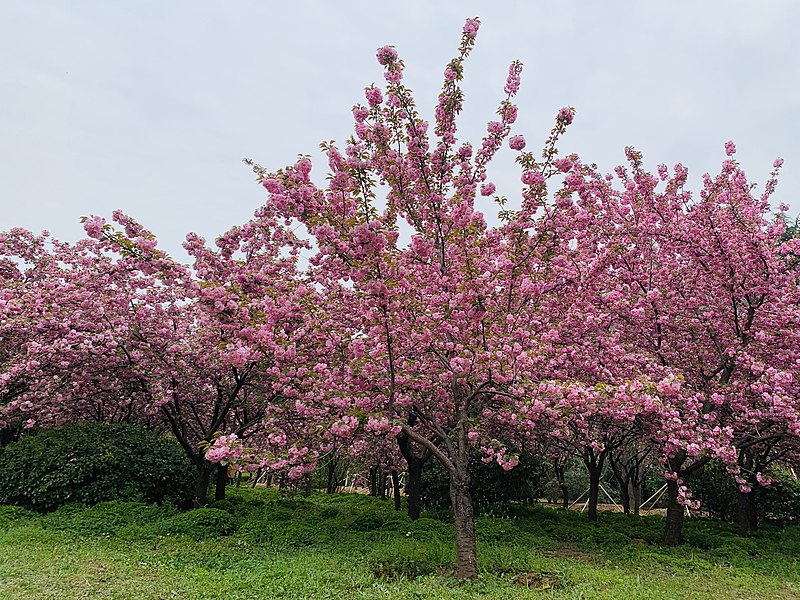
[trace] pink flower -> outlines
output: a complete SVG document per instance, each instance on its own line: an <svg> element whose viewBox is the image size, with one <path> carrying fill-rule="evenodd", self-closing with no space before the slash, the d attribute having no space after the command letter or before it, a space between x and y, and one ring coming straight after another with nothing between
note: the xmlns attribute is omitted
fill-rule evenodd
<svg viewBox="0 0 800 600"><path fill-rule="evenodd" d="M557 116L557 120L564 123L568 125L572 123L574 115L573 109L569 107L564 107L559 110L559 112Z"/></svg>
<svg viewBox="0 0 800 600"><path fill-rule="evenodd" d="M495 121L490 121L488 124L487 128L488 132L493 133L499 133L503 131L503 127L502 123Z"/></svg>
<svg viewBox="0 0 800 600"><path fill-rule="evenodd" d="M510 95L514 95L518 92L520 85L520 74L522 70L522 64L515 60L509 67L509 72L504 91Z"/></svg>
<svg viewBox="0 0 800 600"><path fill-rule="evenodd" d="M382 94L380 89L375 87L370 87L365 90L365 96L370 106L376 106L382 103L383 99Z"/></svg>
<svg viewBox="0 0 800 600"><path fill-rule="evenodd" d="M95 216L91 219L87 219L84 223L84 229L89 236L96 239L100 238L104 226L106 222L102 217Z"/></svg>
<svg viewBox="0 0 800 600"><path fill-rule="evenodd" d="M378 49L376 53L377 58L379 63L384 66L388 65L394 62L398 57L396 50L391 46L385 46Z"/></svg>
<svg viewBox="0 0 800 600"><path fill-rule="evenodd" d="M736 147L734 143L734 142L729 140L725 143L725 147L726 155L730 157L731 156L733 156L736 152Z"/></svg>
<svg viewBox="0 0 800 600"><path fill-rule="evenodd" d="M467 19L463 29L464 34L469 38L474 39L476 36L480 26L480 21L476 18L477 19Z"/></svg>
<svg viewBox="0 0 800 600"><path fill-rule="evenodd" d="M486 197L487 196L491 196L495 193L496 189L495 185L490 182L482 185L480 189L481 195Z"/></svg>
<svg viewBox="0 0 800 600"><path fill-rule="evenodd" d="M525 148L526 144L525 138L521 135L510 137L509 142L509 147L513 150L521 151Z"/></svg>
<svg viewBox="0 0 800 600"><path fill-rule="evenodd" d="M278 179L270 177L263 181L263 185L269 192L273 194L277 194L283 191L283 187L281 183Z"/></svg>
<svg viewBox="0 0 800 600"><path fill-rule="evenodd" d="M526 185L537 185L544 184L545 180L543 176L540 172L536 171L527 171L522 174L521 179L522 183Z"/></svg>
<svg viewBox="0 0 800 600"><path fill-rule="evenodd" d="M564 158L562 159L556 159L553 164L560 171L565 173L571 170L573 166L573 162L570 159Z"/></svg>

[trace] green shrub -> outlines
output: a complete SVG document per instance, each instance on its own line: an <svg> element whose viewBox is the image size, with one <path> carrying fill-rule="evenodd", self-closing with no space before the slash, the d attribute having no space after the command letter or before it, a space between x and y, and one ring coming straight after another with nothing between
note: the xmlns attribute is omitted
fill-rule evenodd
<svg viewBox="0 0 800 600"><path fill-rule="evenodd" d="M209 504L209 508L214 508L222 510L235 515L235 505L229 500L222 500L217 500Z"/></svg>
<svg viewBox="0 0 800 600"><path fill-rule="evenodd" d="M702 510L708 512L710 516L729 522L735 519L738 500L738 487L720 462L715 461L707 465L690 479L689 485L695 497L700 500ZM779 470L773 476L773 482L769 487L755 486L756 504L759 517L782 526L800 522L800 483L789 470Z"/></svg>
<svg viewBox="0 0 800 600"><path fill-rule="evenodd" d="M422 517L412 522L414 531L424 531L438 533L449 533L453 530L453 526L450 524L437 519L426 517Z"/></svg>
<svg viewBox="0 0 800 600"><path fill-rule="evenodd" d="M594 545L601 547L619 546L627 545L630 541L629 536L617 531L611 529L599 527L590 529L578 540L585 544Z"/></svg>
<svg viewBox="0 0 800 600"><path fill-rule="evenodd" d="M332 538L330 532L313 523L298 521L279 522L262 520L253 520L244 524L236 534L250 542L267 546L276 550L314 546L330 542Z"/></svg>
<svg viewBox="0 0 800 600"><path fill-rule="evenodd" d="M160 535L185 535L194 539L204 539L215 538L229 535L235 532L237 528L236 520L232 515L222 509L208 508L199 508L175 515L170 519L155 526L156 532Z"/></svg>
<svg viewBox="0 0 800 600"><path fill-rule="evenodd" d="M18 506L0 505L0 528L5 528L28 521L38 516L36 513Z"/></svg>
<svg viewBox="0 0 800 600"><path fill-rule="evenodd" d="M380 529L384 522L384 518L381 516L372 512L365 512L356 516L350 523L349 528L354 531L362 531L360 532L372 531Z"/></svg>
<svg viewBox="0 0 800 600"><path fill-rule="evenodd" d="M415 522L410 519L407 515L396 515L385 521L381 527L381 530L386 531L393 531L407 533L413 529Z"/></svg>
<svg viewBox="0 0 800 600"><path fill-rule="evenodd" d="M782 525L794 524L800 522L800 482L789 470L777 472L773 477L773 484L766 488L759 488L759 494L758 507L763 517L769 521Z"/></svg>
<svg viewBox="0 0 800 600"><path fill-rule="evenodd" d="M483 463L481 452L475 452L469 461L470 491L476 514L499 516L507 516L507 503L512 502L530 503L536 501L541 494L544 485L545 463L533 457L523 456L517 466L507 472L495 462ZM423 469L421 499L423 506L429 509L450 508L449 475L442 465L436 461L430 460Z"/></svg>
<svg viewBox="0 0 800 600"><path fill-rule="evenodd" d="M319 516L323 519L327 520L334 519L339 516L340 512L339 508L333 507L322 507L319 511Z"/></svg>
<svg viewBox="0 0 800 600"><path fill-rule="evenodd" d="M114 535L124 528L141 524L151 524L168 519L177 514L177 509L170 505L155 506L138 502L128 502L116 500L101 503L91 506L75 503L65 505L43 517L41 522L46 528L73 532L83 536L107 536Z"/></svg>
<svg viewBox="0 0 800 600"><path fill-rule="evenodd" d="M735 518L738 499L738 488L734 481L721 462L717 461L713 461L691 476L688 484L694 497L700 502L701 510L707 512L711 517L725 521L731 521Z"/></svg>
<svg viewBox="0 0 800 600"><path fill-rule="evenodd" d="M483 517L476 519L476 531L478 540L485 543L504 545L531 546L535 546L538 541L533 535L517 526L514 522L506 519L488 518Z"/></svg>
<svg viewBox="0 0 800 600"><path fill-rule="evenodd" d="M0 504L12 504L46 513L68 503L77 502L89 505L117 499L161 503L166 501L181 506L191 506L197 473L177 443L140 427L123 424L75 424L42 431L8 446L0 455Z"/></svg>
<svg viewBox="0 0 800 600"><path fill-rule="evenodd" d="M410 580L420 576L450 572L452 568L453 559L450 544L420 543L413 539L405 539L401 538L390 544L377 545L367 557L369 567L375 577L391 581L404 580Z"/></svg>
<svg viewBox="0 0 800 600"><path fill-rule="evenodd" d="M273 504L268 504L263 513L263 515L266 520L282 522L290 520L294 517L294 512L288 508L277 507Z"/></svg>

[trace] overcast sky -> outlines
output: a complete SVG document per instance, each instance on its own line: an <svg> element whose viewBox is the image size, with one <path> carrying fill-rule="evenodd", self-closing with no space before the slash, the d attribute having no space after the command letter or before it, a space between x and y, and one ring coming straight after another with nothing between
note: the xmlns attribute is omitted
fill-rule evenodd
<svg viewBox="0 0 800 600"><path fill-rule="evenodd" d="M696 190L703 172L715 172L724 158L723 142L732 138L750 179L762 185L775 157L784 157L785 165L774 203L787 202L792 216L800 213L800 7L798 0L613 1L533 0L526 2L318 2L118 0L2 0L0 10L0 231L17 225L73 241L81 235L80 216L94 214L108 217L117 207L135 217L157 234L162 248L186 261L180 244L189 230L211 239L250 216L264 196L241 159L249 156L272 171L294 161L298 154L313 154L317 179L325 175L317 144L324 140L345 140L352 128L351 106L362 99L365 85L381 82L382 70L375 60L376 47L394 44L406 64L406 81L415 92L424 116L430 117L445 65L456 49L464 18L479 15L483 24L465 75L465 108L460 125L461 139L478 142L501 97L509 62L517 58L525 64L515 133L525 134L530 146L540 147L560 106L574 105L578 115L561 144L562 152L573 152L609 171L624 160L623 148L630 144L643 151L648 165L684 163ZM501 193L513 197L522 187L507 149L490 175Z"/></svg>

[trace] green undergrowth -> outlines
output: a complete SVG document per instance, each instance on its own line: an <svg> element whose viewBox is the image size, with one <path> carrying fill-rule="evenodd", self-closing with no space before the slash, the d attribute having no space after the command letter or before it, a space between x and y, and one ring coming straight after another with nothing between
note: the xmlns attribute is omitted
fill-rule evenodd
<svg viewBox="0 0 800 600"><path fill-rule="evenodd" d="M586 523L586 514L545 507L509 506L507 519L480 517L476 520L481 574L477 582L458 582L454 576L454 528L447 513L428 513L414 522L392 508L391 502L354 494L314 494L309 497L282 498L275 490L232 489L228 499L197 510L182 512L173 507L114 501L93 506L69 505L43 516L17 507L0 507L0 598L420 598L800 598L800 527L781 529L766 526L752 538L739 538L723 523L698 519L687 520L684 546L669 549L659 546L664 519L601 513L599 523Z"/></svg>

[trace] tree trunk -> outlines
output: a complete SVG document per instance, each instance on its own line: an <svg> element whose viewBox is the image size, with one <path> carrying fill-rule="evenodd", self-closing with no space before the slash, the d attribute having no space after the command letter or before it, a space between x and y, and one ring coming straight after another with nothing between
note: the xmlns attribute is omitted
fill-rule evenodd
<svg viewBox="0 0 800 600"><path fill-rule="evenodd" d="M421 461L414 460L408 463L408 480L406 486L406 492L408 503L408 515L411 520L419 519L421 512L422 471L423 465Z"/></svg>
<svg viewBox="0 0 800 600"><path fill-rule="evenodd" d="M396 511L400 511L401 507L400 488L399 477L396 469L391 469L391 476L393 491L394 503L394 507Z"/></svg>
<svg viewBox="0 0 800 600"><path fill-rule="evenodd" d="M197 483L196 483L194 504L195 508L206 506L208 490L210 483L211 473L214 467L203 459L195 462L198 474Z"/></svg>
<svg viewBox="0 0 800 600"><path fill-rule="evenodd" d="M626 516L630 516L632 500L631 495L631 484L630 480L626 481L622 478L617 477L615 472L615 478L617 482L620 495L621 503L623 510L623 512Z"/></svg>
<svg viewBox="0 0 800 600"><path fill-rule="evenodd" d="M596 522L598 518L597 507L598 505L601 468L594 464L588 466L590 478L589 487L588 514L588 520L591 522Z"/></svg>
<svg viewBox="0 0 800 600"><path fill-rule="evenodd" d="M256 472L251 474L251 483L250 487L254 489L257 485L258 481L262 474L263 469L259 468Z"/></svg>
<svg viewBox="0 0 800 600"><path fill-rule="evenodd" d="M739 489L738 494L735 522L737 527L737 533L742 536L746 536L757 530L758 522L756 504L755 489L757 484L754 477L751 474L751 492L744 493ZM744 449L739 452L738 463L745 473L752 473L754 470L754 456L749 450Z"/></svg>
<svg viewBox="0 0 800 600"><path fill-rule="evenodd" d="M216 473L215 494L215 501L220 500L224 500L226 496L227 476L227 467L219 463Z"/></svg>
<svg viewBox="0 0 800 600"><path fill-rule="evenodd" d="M337 481L336 474L336 469L338 465L338 461L336 457L332 456L329 461L327 467L327 474L326 491L329 495L337 491L338 486L336 485Z"/></svg>
<svg viewBox="0 0 800 600"><path fill-rule="evenodd" d="M415 520L420 517L421 507L422 475L422 470L425 463L429 460L432 455L430 451L424 448L418 456L414 451L414 448L408 435L402 433L397 436L398 447L408 466L408 478L405 490L408 501L408 515L411 520ZM408 422L413 425L414 418L410 417Z"/></svg>
<svg viewBox="0 0 800 600"><path fill-rule="evenodd" d="M378 478L379 482L378 485L379 493L381 500L386 500L387 482L387 476L385 471L381 470Z"/></svg>
<svg viewBox="0 0 800 600"><path fill-rule="evenodd" d="M636 516L639 516L642 498L642 489L641 482L636 478L630 477L628 484L628 494L632 506L633 512Z"/></svg>
<svg viewBox="0 0 800 600"><path fill-rule="evenodd" d="M569 492L568 487L566 483L565 472L565 467L562 465L554 465L554 468L559 487L562 495L562 504L564 509L569 509Z"/></svg>
<svg viewBox="0 0 800 600"><path fill-rule="evenodd" d="M459 473L455 476L451 474L450 493L455 520L457 557L456 562L456 576L460 579L476 579L478 575L475 525L473 508L469 490L469 477L464 467L463 473Z"/></svg>
<svg viewBox="0 0 800 600"><path fill-rule="evenodd" d="M334 453L331 457L326 468L326 474L327 476L325 484L325 491L329 494L333 494L339 491L342 486L342 478L339 469L343 461Z"/></svg>
<svg viewBox="0 0 800 600"><path fill-rule="evenodd" d="M738 491L738 498L736 514L736 521L737 533L741 536L747 536L757 530L758 524L756 499L755 498L755 490L745 493Z"/></svg>
<svg viewBox="0 0 800 600"><path fill-rule="evenodd" d="M368 485L369 489L369 495L373 497L378 497L378 471L377 467L370 467L369 472L369 481Z"/></svg>
<svg viewBox="0 0 800 600"><path fill-rule="evenodd" d="M684 519L685 507L678 502L678 493L679 487L677 481L671 479L667 481L667 510L665 532L664 545L668 547L681 545L682 541L682 528Z"/></svg>

